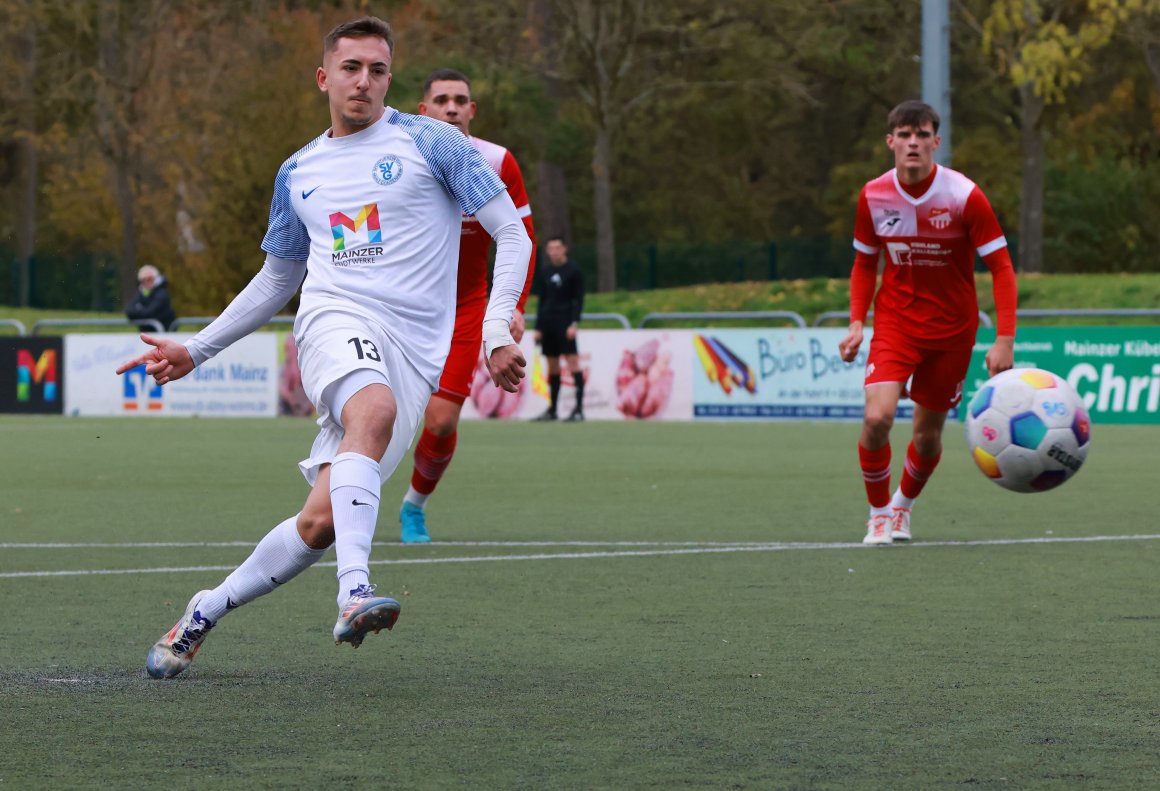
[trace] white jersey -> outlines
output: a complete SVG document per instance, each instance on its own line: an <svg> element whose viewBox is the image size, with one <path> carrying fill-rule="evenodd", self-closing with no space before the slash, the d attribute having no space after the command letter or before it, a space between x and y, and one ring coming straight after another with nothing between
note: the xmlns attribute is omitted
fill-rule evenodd
<svg viewBox="0 0 1160 791"><path fill-rule="evenodd" d="M335 138L322 134L285 161L276 178L268 229L261 248L274 257L308 263L294 332L301 338L319 312L338 311L373 319L391 337L434 390L449 349L455 313L458 255L462 215L470 215L506 188L494 170L462 134L447 123L386 108L382 117L368 128L352 135Z"/></svg>

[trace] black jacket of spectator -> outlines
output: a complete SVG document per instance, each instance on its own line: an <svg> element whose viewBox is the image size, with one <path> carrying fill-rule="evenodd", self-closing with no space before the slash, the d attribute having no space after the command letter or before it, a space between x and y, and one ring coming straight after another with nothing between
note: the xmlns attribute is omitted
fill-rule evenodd
<svg viewBox="0 0 1160 791"><path fill-rule="evenodd" d="M126 308L126 315L132 322L144 319L152 319L160 322L164 329L168 330L176 319L176 315L172 307L165 278L160 276L147 296L139 288L133 300ZM143 330L149 332L155 331L153 327L144 324L139 326Z"/></svg>

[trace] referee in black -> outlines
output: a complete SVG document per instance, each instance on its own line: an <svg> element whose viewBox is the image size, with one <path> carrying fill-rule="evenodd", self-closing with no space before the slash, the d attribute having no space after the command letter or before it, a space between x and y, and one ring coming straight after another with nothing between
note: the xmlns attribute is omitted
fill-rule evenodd
<svg viewBox="0 0 1160 791"><path fill-rule="evenodd" d="M575 387L575 407L565 421L575 422L584 421L583 408L584 378L579 365L576 337L578 325L582 314L584 295L584 279L580 268L568 258L566 244L560 236L549 238L545 248L551 266L541 269L541 279L534 337L547 360L550 392L550 408L534 420L541 421L555 421L558 417L557 411L561 381L560 357L564 356Z"/></svg>

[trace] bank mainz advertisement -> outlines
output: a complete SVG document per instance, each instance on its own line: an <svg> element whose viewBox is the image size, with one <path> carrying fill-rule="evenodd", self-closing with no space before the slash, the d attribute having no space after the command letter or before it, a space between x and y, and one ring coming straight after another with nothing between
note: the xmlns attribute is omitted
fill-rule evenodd
<svg viewBox="0 0 1160 791"><path fill-rule="evenodd" d="M146 373L143 364L118 377L114 371L120 364L142 354L147 348L136 334L112 334L74 334L65 337L64 350L67 387L64 396L64 413L70 415L97 416L157 416L272 417L277 414L277 386L278 374L276 336L272 333L256 333L241 339L182 379L158 387ZM183 342L189 334L174 334L167 336Z"/></svg>

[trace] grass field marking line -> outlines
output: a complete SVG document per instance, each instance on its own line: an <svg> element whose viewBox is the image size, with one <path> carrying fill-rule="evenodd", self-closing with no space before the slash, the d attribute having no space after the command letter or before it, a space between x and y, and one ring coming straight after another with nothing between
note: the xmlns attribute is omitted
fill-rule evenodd
<svg viewBox="0 0 1160 791"><path fill-rule="evenodd" d="M509 555L371 560L370 565L405 565L534 560L554 560L662 556L743 552L766 552L800 550L853 549L879 551L879 547L869 547L861 543L812 543L798 542L747 545L599 552L545 553L522 555ZM912 548L998 546L1152 540L1160 539L1160 534L1076 537L1050 537L961 541L919 542L907 545ZM235 566L198 566L137 569L114 569L6 572L0 573L0 579L13 578L197 572L206 571L233 571ZM315 563L317 567L336 567L336 562Z"/></svg>
<svg viewBox="0 0 1160 791"><path fill-rule="evenodd" d="M433 540L427 544L418 546L473 547L588 547L608 546L643 547L705 547L728 546L766 546L770 542L684 541L445 541ZM398 542L374 542L378 546L399 546Z"/></svg>
<svg viewBox="0 0 1160 791"><path fill-rule="evenodd" d="M227 547L254 547L256 542L236 541L230 542L142 542L108 543L89 542L77 543L0 543L0 549L56 549L101 548L121 549L136 548L204 548Z"/></svg>
<svg viewBox="0 0 1160 791"><path fill-rule="evenodd" d="M177 573L211 571L233 571L237 566L166 567L139 569L97 569L75 570L15 572L0 572L0 579L14 578L80 576L101 576L131 574ZM323 566L328 565L335 566L335 563L315 565Z"/></svg>
<svg viewBox="0 0 1160 791"><path fill-rule="evenodd" d="M638 547L703 547L726 546L765 546L769 542L707 542L689 541L677 542L655 541L434 541L427 544L413 546L408 548L451 547L590 547L613 546ZM222 542L144 542L100 543L94 542L72 543L0 543L0 549L57 549L102 548L108 549L199 548L253 547L256 543L244 541L226 541ZM405 548L396 541L374 541L373 546Z"/></svg>

